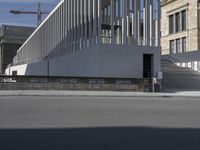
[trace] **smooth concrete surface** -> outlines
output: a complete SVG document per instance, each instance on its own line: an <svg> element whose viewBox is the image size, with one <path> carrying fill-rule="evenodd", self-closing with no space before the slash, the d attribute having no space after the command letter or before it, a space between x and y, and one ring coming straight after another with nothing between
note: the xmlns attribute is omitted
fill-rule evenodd
<svg viewBox="0 0 200 150"><path fill-rule="evenodd" d="M97 98L91 97L54 97L50 96L48 97L0 97L0 149L5 150L45 150L112 150L196 150L200 149L200 121L199 117L200 111L200 102L199 98L127 98L109 98L101 97Z"/></svg>
<svg viewBox="0 0 200 150"><path fill-rule="evenodd" d="M176 89L178 90L167 90L159 93L143 92L121 92L103 91L62 91L40 90L26 90L10 91L6 90L4 91L0 91L0 97L11 96L35 96L40 97L38 96L46 97L50 96L55 97L96 97L117 97L115 98L124 97L147 97L152 98L156 97L160 98L165 97L184 97L189 98L193 97L200 98L200 90L198 91L180 90Z"/></svg>
<svg viewBox="0 0 200 150"><path fill-rule="evenodd" d="M26 68L23 67L23 65L15 66L11 67L6 70L6 74L9 75L9 71L10 72L18 70L18 75L40 75L47 76L49 69L49 76L65 76L98 77L127 78L143 78L143 54L153 54L152 73L153 77L157 78L160 71L160 48L158 47L139 46L133 45L124 45L104 44L96 45L85 50L81 50L71 54L62 56L55 59L49 59L49 63L42 61L37 63L27 64Z"/></svg>

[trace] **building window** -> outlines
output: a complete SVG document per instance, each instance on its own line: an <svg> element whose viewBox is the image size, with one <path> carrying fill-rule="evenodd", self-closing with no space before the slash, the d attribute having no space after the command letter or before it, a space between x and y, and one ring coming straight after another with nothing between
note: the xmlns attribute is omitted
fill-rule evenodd
<svg viewBox="0 0 200 150"><path fill-rule="evenodd" d="M176 21L175 26L176 32L180 32L180 13L176 13L175 15L175 19Z"/></svg>
<svg viewBox="0 0 200 150"><path fill-rule="evenodd" d="M181 47L180 44L181 46L180 39L176 39L176 53L181 53Z"/></svg>
<svg viewBox="0 0 200 150"><path fill-rule="evenodd" d="M170 15L169 18L169 34L175 33L174 32L174 15Z"/></svg>
<svg viewBox="0 0 200 150"><path fill-rule="evenodd" d="M170 48L170 53L173 54L175 53L174 44L174 40L170 40L169 46Z"/></svg>
<svg viewBox="0 0 200 150"><path fill-rule="evenodd" d="M182 52L186 52L186 37L185 37L183 38L182 39Z"/></svg>
<svg viewBox="0 0 200 150"><path fill-rule="evenodd" d="M181 13L181 15L182 19L181 17L182 21L181 23L182 25L182 31L185 31L186 29L186 10L183 10Z"/></svg>

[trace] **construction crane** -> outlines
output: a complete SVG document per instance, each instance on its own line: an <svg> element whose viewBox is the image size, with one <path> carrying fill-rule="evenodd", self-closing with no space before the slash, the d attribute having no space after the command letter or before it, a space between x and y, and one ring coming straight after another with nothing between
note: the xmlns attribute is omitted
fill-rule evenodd
<svg viewBox="0 0 200 150"><path fill-rule="evenodd" d="M40 23L41 25L42 15L47 14L49 14L49 12L43 12L41 9L41 4L39 1L37 11L28 11L14 10L10 10L10 13L17 15L22 14L36 14L37 16L37 24L39 27Z"/></svg>

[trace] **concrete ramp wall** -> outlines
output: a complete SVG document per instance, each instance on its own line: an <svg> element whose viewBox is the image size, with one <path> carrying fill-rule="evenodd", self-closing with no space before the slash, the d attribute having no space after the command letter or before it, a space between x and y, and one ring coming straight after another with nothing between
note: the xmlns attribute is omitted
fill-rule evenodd
<svg viewBox="0 0 200 150"><path fill-rule="evenodd" d="M158 73L160 70L160 48L156 47L135 46L125 45L114 45L110 44L106 45L96 45L85 50L79 51L70 55L64 56L54 59L49 60L49 62L45 61L41 61L41 62L24 65L16 66L11 67L6 70L7 75L11 75L12 71L17 71L18 75L32 75L53 76L63 76L86 77L100 77L107 78L111 77L118 78L143 78L143 54L153 54L153 76L157 78Z"/></svg>

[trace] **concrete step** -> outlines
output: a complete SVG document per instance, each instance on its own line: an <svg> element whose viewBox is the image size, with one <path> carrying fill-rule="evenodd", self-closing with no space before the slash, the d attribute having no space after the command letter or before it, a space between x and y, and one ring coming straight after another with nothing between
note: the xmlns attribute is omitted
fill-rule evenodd
<svg viewBox="0 0 200 150"><path fill-rule="evenodd" d="M193 89L200 90L200 73L197 72L189 68L180 67L168 61L164 60L162 60L161 67L162 65L163 76L162 85L163 89L189 89L187 90Z"/></svg>

